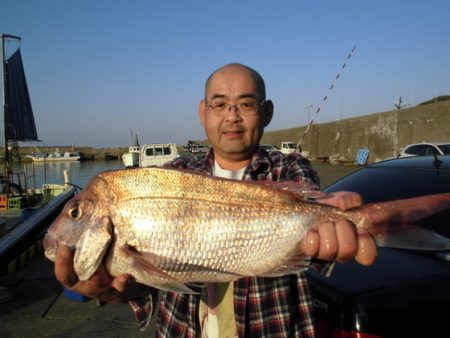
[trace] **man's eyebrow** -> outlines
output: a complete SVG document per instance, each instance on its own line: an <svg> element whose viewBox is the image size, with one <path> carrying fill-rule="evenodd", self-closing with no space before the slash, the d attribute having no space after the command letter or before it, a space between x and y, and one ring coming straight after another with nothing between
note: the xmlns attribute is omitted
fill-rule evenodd
<svg viewBox="0 0 450 338"><path fill-rule="evenodd" d="M223 94L215 94L211 97L211 101L212 100L220 98L226 98L227 96Z"/></svg>
<svg viewBox="0 0 450 338"><path fill-rule="evenodd" d="M258 98L258 96L256 94L252 93L246 93L239 95L238 99L251 98L255 99L256 101ZM211 100L218 99L225 99L229 98L225 95L223 94L215 94L211 96Z"/></svg>
<svg viewBox="0 0 450 338"><path fill-rule="evenodd" d="M251 98L258 99L258 96L256 94L252 93L244 93L246 94L242 94L238 97L241 98Z"/></svg>

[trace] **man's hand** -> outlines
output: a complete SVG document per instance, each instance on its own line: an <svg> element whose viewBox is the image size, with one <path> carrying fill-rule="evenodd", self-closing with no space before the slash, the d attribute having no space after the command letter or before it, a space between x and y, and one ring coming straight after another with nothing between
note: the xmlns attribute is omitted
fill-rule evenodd
<svg viewBox="0 0 450 338"><path fill-rule="evenodd" d="M355 225L347 220L342 219L334 223L330 221L320 223L317 228L309 230L300 248L306 255L324 260L342 262L355 258L361 265L371 265L375 260L377 256L377 249L375 241L365 229L360 228L356 229ZM315 200L319 203L330 205L345 210L359 206L363 203L359 194L351 192L337 192Z"/></svg>
<svg viewBox="0 0 450 338"><path fill-rule="evenodd" d="M55 262L55 275L57 279L64 287L89 297L98 299L109 302L124 302L148 294L148 288L142 284L136 283L130 275L120 275L114 278L108 274L104 266L102 264L89 280L85 281L80 281L73 269L73 260L74 254L69 247L64 246L58 249L58 253Z"/></svg>

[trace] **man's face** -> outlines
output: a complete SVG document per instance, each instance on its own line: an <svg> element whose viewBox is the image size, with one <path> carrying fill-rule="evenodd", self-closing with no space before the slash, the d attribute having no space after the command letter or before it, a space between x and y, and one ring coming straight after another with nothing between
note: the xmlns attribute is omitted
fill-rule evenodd
<svg viewBox="0 0 450 338"><path fill-rule="evenodd" d="M236 66L228 66L215 73L211 79L206 94L206 101L201 101L199 109L200 120L206 132L208 138L215 151L215 155L226 159L235 160L250 159L262 135L264 127L270 122L271 112L267 112L267 105L259 106L262 99L259 94L254 80L248 70L242 67ZM214 103L236 105L243 103L258 103L256 114L243 114L234 107L228 108L219 113L207 106L207 103Z"/></svg>

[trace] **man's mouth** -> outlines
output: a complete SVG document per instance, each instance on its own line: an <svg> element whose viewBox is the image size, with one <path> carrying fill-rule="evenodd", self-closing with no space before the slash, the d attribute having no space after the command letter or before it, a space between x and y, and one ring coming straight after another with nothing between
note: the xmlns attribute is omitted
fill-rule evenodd
<svg viewBox="0 0 450 338"><path fill-rule="evenodd" d="M227 136L235 136L240 135L244 133L243 130L226 130L228 131L224 131L221 133Z"/></svg>

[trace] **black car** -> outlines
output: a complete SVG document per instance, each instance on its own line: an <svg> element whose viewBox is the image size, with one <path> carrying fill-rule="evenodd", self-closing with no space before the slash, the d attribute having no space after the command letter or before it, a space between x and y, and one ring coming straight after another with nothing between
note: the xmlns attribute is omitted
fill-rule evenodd
<svg viewBox="0 0 450 338"><path fill-rule="evenodd" d="M354 261L336 265L329 279L312 270L307 272L311 287L317 322L318 337L356 337L363 338L386 337L450 337L450 252L420 251L386 248L379 248L378 260L370 267L361 266ZM369 165L332 184L324 190L328 193L336 191L354 191L360 193L366 203L399 199L424 195L450 192L450 156L426 156L424 157L412 157L390 160ZM450 239L450 209L438 214L417 223L432 230Z"/></svg>

